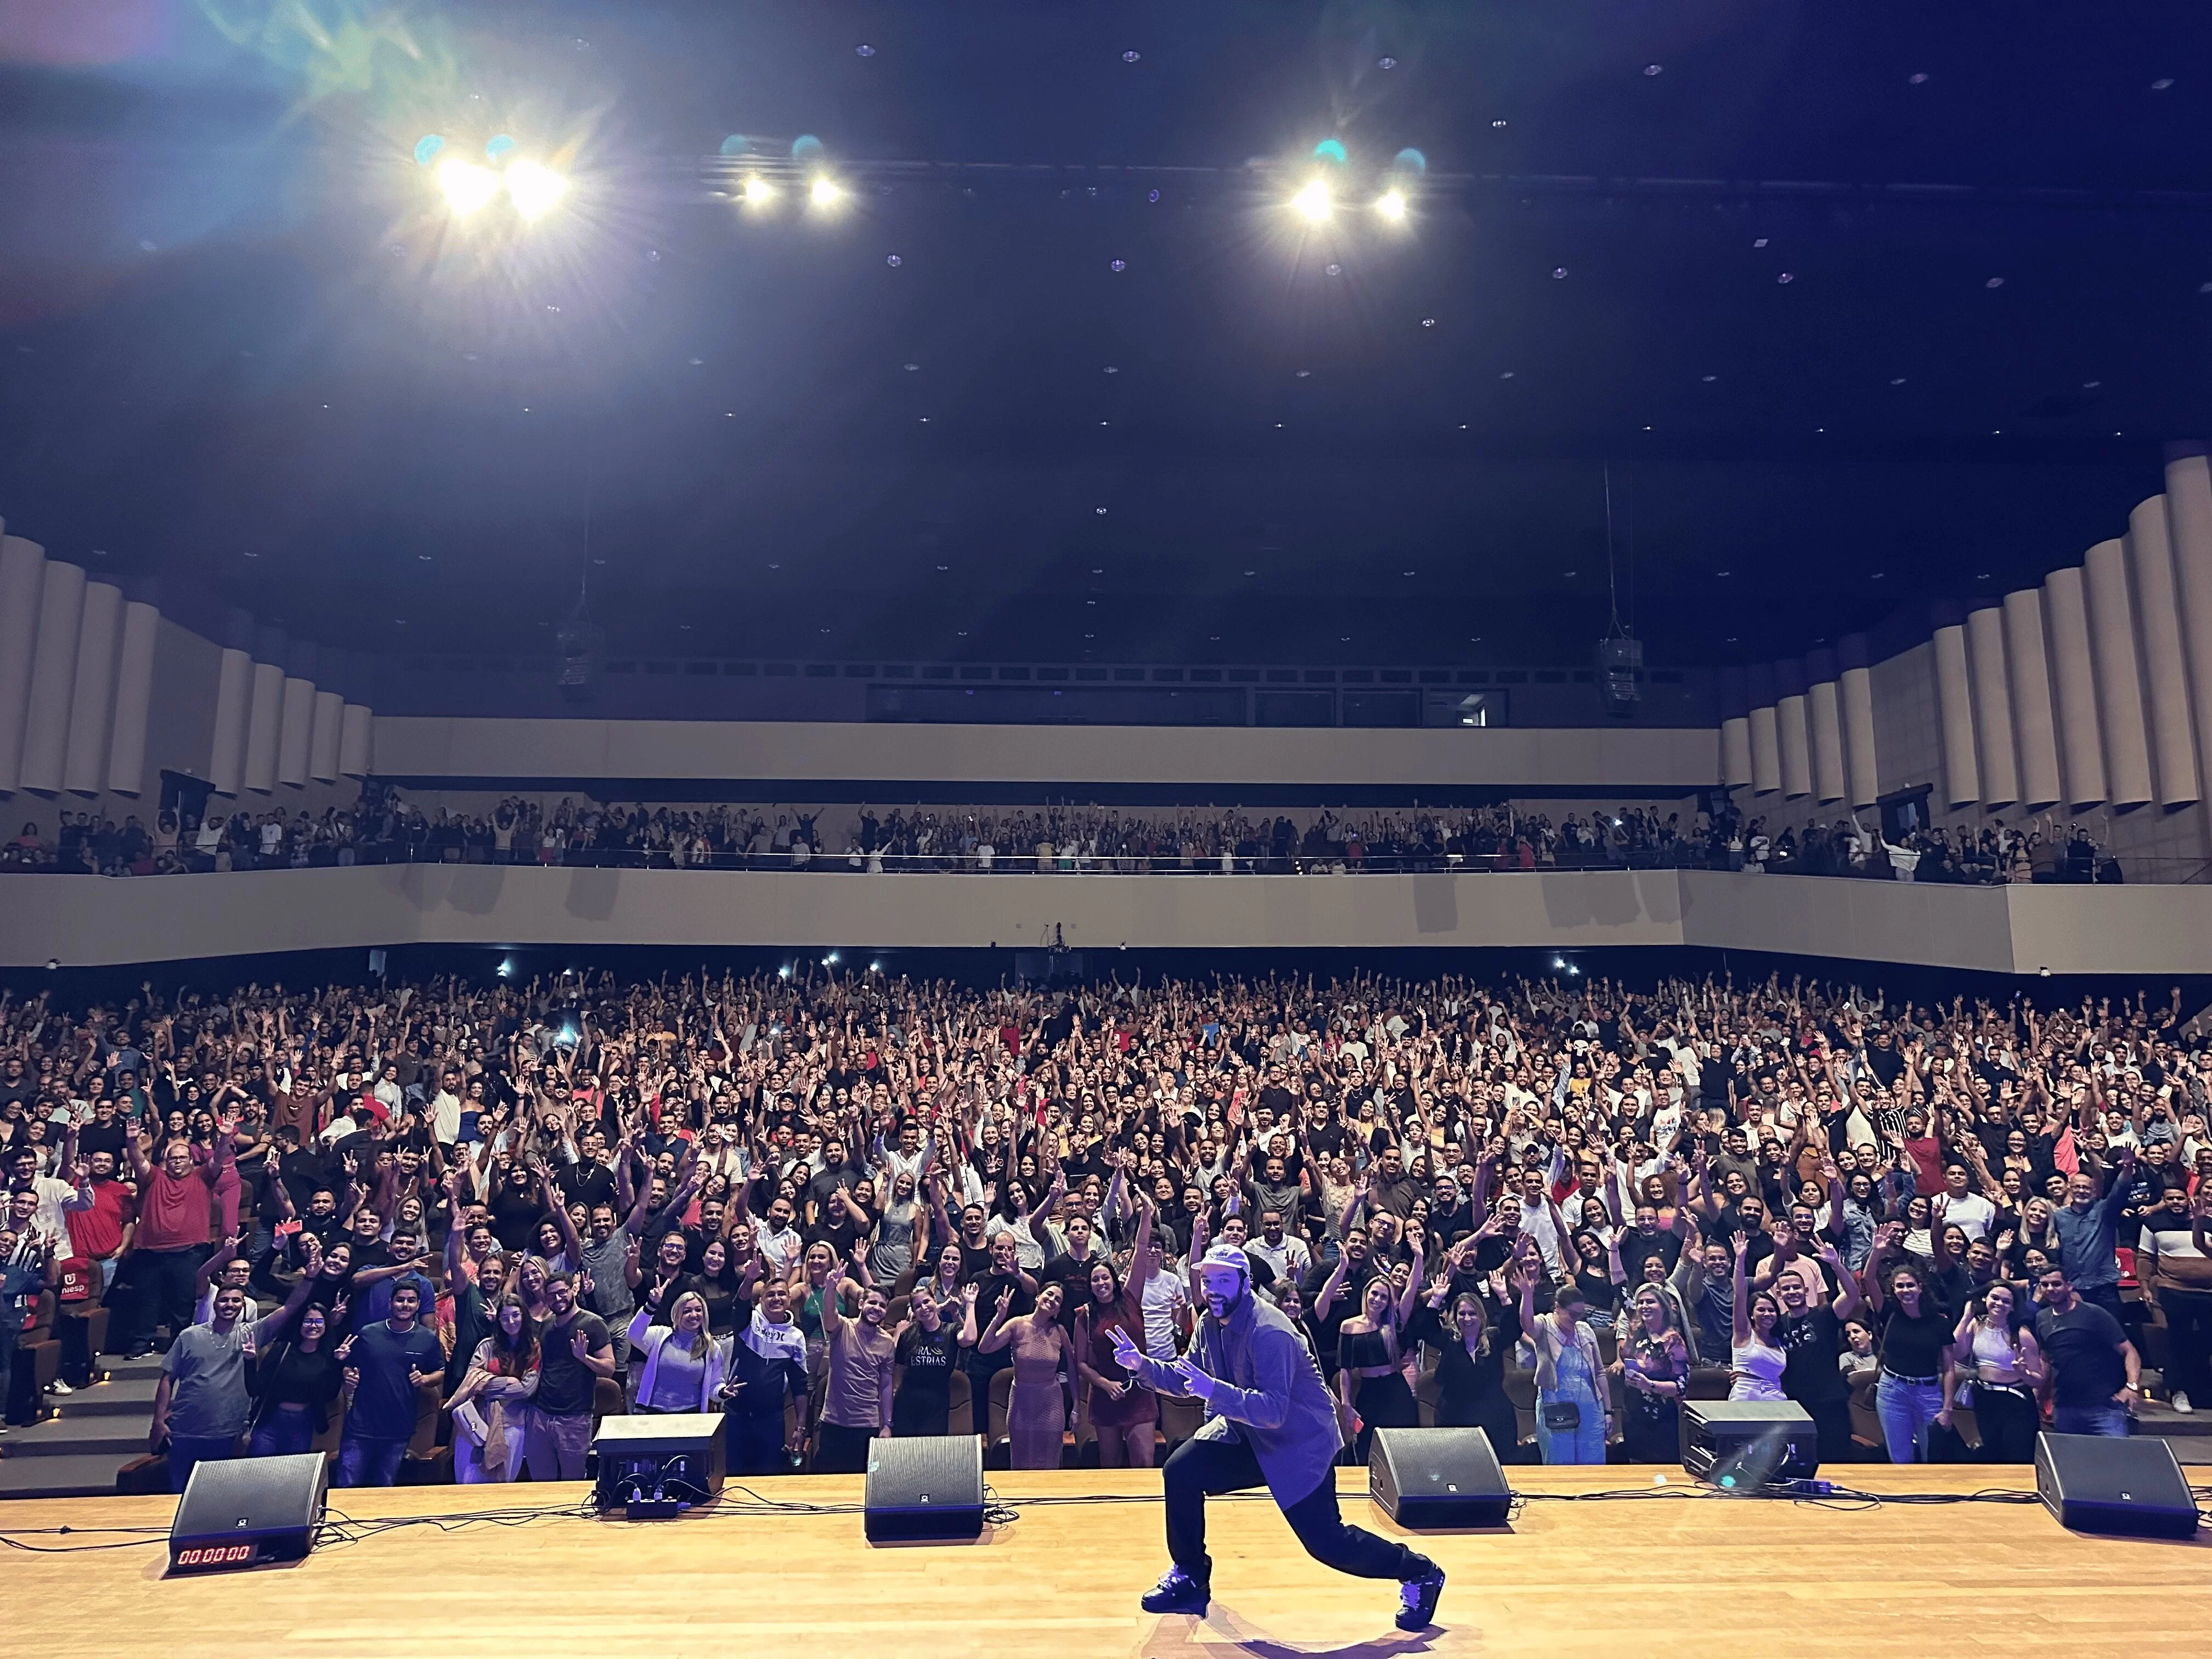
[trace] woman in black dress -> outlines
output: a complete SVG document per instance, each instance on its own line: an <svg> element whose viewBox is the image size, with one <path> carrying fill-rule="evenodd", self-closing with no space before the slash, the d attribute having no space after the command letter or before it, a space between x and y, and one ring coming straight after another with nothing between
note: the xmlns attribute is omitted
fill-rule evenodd
<svg viewBox="0 0 2212 1659"><path fill-rule="evenodd" d="M1338 1384L1343 1403L1356 1411L1360 1425L1354 1442L1358 1462L1366 1462L1374 1427L1413 1427L1419 1425L1416 1400L1404 1374L1405 1347L1400 1334L1402 1323L1401 1299L1389 1277L1370 1279L1363 1292L1360 1312L1346 1321L1340 1332ZM1407 1300L1418 1279L1410 1279Z"/></svg>
<svg viewBox="0 0 2212 1659"><path fill-rule="evenodd" d="M1517 1413L1503 1388L1504 1363L1519 1335L1518 1316L1510 1304L1497 1309L1494 1319L1480 1292L1469 1287L1450 1294L1448 1280L1439 1280L1431 1290L1407 1330L1408 1339L1424 1340L1437 1350L1436 1425L1439 1427L1481 1427L1501 1462L1516 1461L1518 1437Z"/></svg>

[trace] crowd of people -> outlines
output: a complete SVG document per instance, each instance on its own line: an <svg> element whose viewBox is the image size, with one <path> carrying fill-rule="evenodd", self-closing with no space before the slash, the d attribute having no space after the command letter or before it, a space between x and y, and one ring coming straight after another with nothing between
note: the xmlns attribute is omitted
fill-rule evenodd
<svg viewBox="0 0 2212 1659"><path fill-rule="evenodd" d="M967 1378L977 1430L1003 1370L1005 1453L1018 1468L1060 1465L1073 1425L1103 1464L1148 1463L1178 1421L1116 1353L1170 1360L1191 1339L1195 1265L1232 1245L1327 1378L1355 1454L1376 1425L1479 1424L1507 1460L1675 1462L1680 1403L1700 1386L1805 1406L1829 1459L1964 1455L1957 1415L1971 1404L1986 1455L2021 1462L2036 1428L2127 1433L2153 1326L2172 1409L2212 1399L2212 1140L2204 1126L2212 1060L2172 998L1936 1006L1805 981L1405 979L1382 975L1113 981L1054 992L811 971L803 975L246 987L225 996L144 987L119 1007L0 998L0 1384L31 1296L110 1308L111 1348L165 1356L152 1438L179 1487L195 1460L307 1448L336 1428L341 1482L389 1482L432 1417L461 1480L579 1478L596 1412L720 1410L737 1470L859 1469L872 1437L945 1432L956 1376ZM1869 1372L1882 1447L1855 1443L1848 1402Z"/></svg>
<svg viewBox="0 0 2212 1659"><path fill-rule="evenodd" d="M355 805L310 811L161 809L150 829L137 817L64 810L52 838L33 822L0 848L0 871L137 875L409 862L776 870L1070 873L1328 873L1680 867L1979 884L2117 879L2117 869L2080 823L1901 830L1896 841L1855 816L1770 832L1765 818L1638 804L1559 814L1510 805L1369 811L1115 807L1069 805L998 809L635 805L511 797L481 812L421 805L372 782Z"/></svg>

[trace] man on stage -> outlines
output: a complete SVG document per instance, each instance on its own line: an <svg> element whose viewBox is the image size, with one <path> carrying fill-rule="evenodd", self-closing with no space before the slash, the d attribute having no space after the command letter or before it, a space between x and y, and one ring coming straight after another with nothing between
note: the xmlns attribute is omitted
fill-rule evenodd
<svg viewBox="0 0 2212 1659"><path fill-rule="evenodd" d="M1416 1632L1431 1624L1446 1577L1435 1563L1407 1547L1343 1522L1339 1511L1333 1465L1342 1443L1332 1401L1316 1364L1282 1312L1253 1295L1249 1259L1235 1244L1215 1243L1199 1264L1206 1313L1188 1355L1165 1362L1142 1355L1126 1332L1114 1334L1115 1360L1153 1389L1203 1401L1207 1421L1164 1465L1168 1547L1175 1565L1141 1603L1147 1613L1205 1614L1210 1597L1210 1559L1205 1551L1205 1497L1267 1485L1302 1545L1316 1559L1351 1575L1401 1582L1398 1627Z"/></svg>

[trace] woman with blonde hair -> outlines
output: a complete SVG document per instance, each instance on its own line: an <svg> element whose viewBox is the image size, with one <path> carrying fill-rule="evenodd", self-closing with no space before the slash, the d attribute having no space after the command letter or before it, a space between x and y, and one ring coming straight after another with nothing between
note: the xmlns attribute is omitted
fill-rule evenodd
<svg viewBox="0 0 2212 1659"><path fill-rule="evenodd" d="M727 1364L727 1351L708 1333L707 1301L696 1291L684 1290L675 1295L665 1324L650 1322L667 1286L660 1285L649 1292L647 1304L638 1308L628 1329L636 1381L633 1411L642 1413L697 1413L710 1411L719 1399Z"/></svg>

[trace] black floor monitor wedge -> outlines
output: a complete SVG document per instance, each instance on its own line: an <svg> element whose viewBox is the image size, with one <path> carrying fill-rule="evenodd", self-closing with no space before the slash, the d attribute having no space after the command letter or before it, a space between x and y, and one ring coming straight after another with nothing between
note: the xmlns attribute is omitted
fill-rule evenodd
<svg viewBox="0 0 2212 1659"><path fill-rule="evenodd" d="M975 1435L880 1438L870 1442L864 1492L864 1532L871 1543L974 1540L981 1535L984 1520L983 1472L981 1440Z"/></svg>
<svg viewBox="0 0 2212 1659"><path fill-rule="evenodd" d="M1415 1530L1504 1526L1510 1518L1513 1498L1486 1431L1480 1428L1377 1428L1374 1431L1369 1460L1371 1501L1399 1525Z"/></svg>
<svg viewBox="0 0 2212 1659"><path fill-rule="evenodd" d="M2045 1432L2038 1436L2035 1464L2038 1495L2063 1526L2075 1531L2134 1536L2187 1539L2195 1536L2199 1525L2197 1503L2168 1441L2154 1435L2123 1438Z"/></svg>
<svg viewBox="0 0 2212 1659"><path fill-rule="evenodd" d="M200 1462L194 1466L173 1517L169 1542L170 1571L176 1572L219 1571L305 1559L312 1547L325 1510L328 1460L320 1452L295 1455Z"/></svg>

